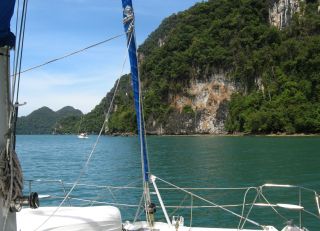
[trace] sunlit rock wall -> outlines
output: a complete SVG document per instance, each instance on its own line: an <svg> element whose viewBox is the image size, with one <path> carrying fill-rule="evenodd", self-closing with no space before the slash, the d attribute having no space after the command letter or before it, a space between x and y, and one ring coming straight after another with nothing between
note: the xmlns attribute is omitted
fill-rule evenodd
<svg viewBox="0 0 320 231"><path fill-rule="evenodd" d="M270 4L269 15L270 24L275 26L280 29L282 29L287 26L291 19L294 14L297 13L301 12L301 4L305 1L303 0L271 0Z"/></svg>
<svg viewBox="0 0 320 231"><path fill-rule="evenodd" d="M188 134L221 134L225 133L224 126L228 112L227 104L230 99L231 95L235 90L235 86L233 82L229 80L229 78L225 72L218 72L202 80L196 79L192 80L188 89L184 94L176 95L171 95L170 98L172 111L170 112L166 121L162 123L158 123L151 118L147 123L148 124L147 129L149 133L161 135L162 134L175 134L179 135Z"/></svg>

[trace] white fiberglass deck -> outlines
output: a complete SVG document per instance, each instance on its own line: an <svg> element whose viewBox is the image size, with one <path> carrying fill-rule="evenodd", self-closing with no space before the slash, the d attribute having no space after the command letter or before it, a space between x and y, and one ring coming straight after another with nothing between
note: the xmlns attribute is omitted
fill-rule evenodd
<svg viewBox="0 0 320 231"><path fill-rule="evenodd" d="M182 231L239 231L239 229L233 228L235 229L225 228L212 228L198 227L194 227L180 226L177 230L175 226L171 225L170 226L166 223L160 222L156 222L153 227L152 230L155 231L177 231L175 230ZM147 222L137 222L134 224L124 224L124 229L128 231L144 231L151 230L149 227L148 226ZM270 231L279 231L272 226L268 226L264 228L266 229L241 229L241 231L263 231L261 230Z"/></svg>
<svg viewBox="0 0 320 231"><path fill-rule="evenodd" d="M42 225L53 213L57 207L43 207L36 209L22 209L22 211L17 214L17 231L33 231L35 230L48 231L100 231L104 230L117 231L122 231L121 217L120 212L117 207L107 206L93 206L91 207L62 207L43 225ZM38 229L39 225L41 227Z"/></svg>

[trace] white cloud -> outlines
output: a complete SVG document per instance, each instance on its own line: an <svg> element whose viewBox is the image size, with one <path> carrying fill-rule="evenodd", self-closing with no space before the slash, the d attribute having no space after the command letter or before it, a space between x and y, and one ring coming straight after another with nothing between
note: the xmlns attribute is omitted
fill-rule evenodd
<svg viewBox="0 0 320 231"><path fill-rule="evenodd" d="M116 79L116 75L110 72L108 75L93 75L87 78L84 76L69 74L55 74L43 72L39 72L33 75L27 75L22 78L21 83L19 102L27 102L27 105L20 109L20 115L26 115L34 110L43 106L47 106L54 110L58 110L65 106L72 106L79 109L85 113L86 113L93 109L113 86Z"/></svg>
<svg viewBox="0 0 320 231"><path fill-rule="evenodd" d="M77 109L80 109L82 112L87 113L93 109L101 100L103 96L96 95L90 94L83 94L82 92L69 94L67 93L57 95L51 92L41 97L34 96L30 96L26 99L28 104L20 108L19 112L19 116L23 116L29 114L36 109L41 107L51 105L49 106L52 110L56 111L66 106L72 106Z"/></svg>

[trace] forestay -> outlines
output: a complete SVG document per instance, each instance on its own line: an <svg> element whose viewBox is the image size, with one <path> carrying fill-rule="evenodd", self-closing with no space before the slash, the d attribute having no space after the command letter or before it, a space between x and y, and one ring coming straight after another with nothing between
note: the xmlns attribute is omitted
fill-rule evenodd
<svg viewBox="0 0 320 231"><path fill-rule="evenodd" d="M144 123L141 100L141 89L138 68L137 50L136 46L134 24L134 15L132 3L132 0L122 0L123 10L123 16L125 31L127 35L128 47L129 56L131 68L131 77L133 88L134 96L134 100L137 122L138 132L140 140L141 149L142 163L144 181L147 182L149 181L149 168L147 151L146 144Z"/></svg>

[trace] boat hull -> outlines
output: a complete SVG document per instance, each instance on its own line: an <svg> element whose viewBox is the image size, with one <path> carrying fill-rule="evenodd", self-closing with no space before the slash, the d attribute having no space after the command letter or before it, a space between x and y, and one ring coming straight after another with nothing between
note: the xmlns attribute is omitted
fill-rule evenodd
<svg viewBox="0 0 320 231"><path fill-rule="evenodd" d="M78 135L78 138L81 139L88 139L88 136L86 136Z"/></svg>

